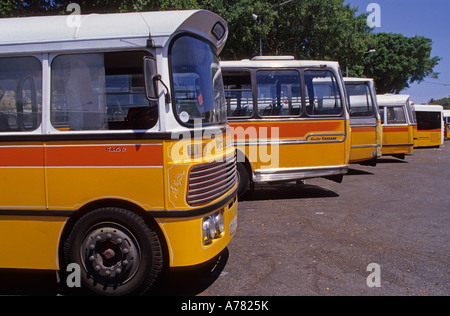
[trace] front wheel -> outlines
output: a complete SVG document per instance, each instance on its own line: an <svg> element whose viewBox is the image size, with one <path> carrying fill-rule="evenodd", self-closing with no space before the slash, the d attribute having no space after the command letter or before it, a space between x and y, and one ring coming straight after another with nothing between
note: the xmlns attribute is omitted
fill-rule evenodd
<svg viewBox="0 0 450 316"><path fill-rule="evenodd" d="M72 263L80 265L82 289L88 292L101 295L136 295L143 294L149 290L161 273L163 265L163 259L161 243L157 234L147 225L142 217L130 211L119 208L102 208L84 215L74 226L64 245L64 258L66 266Z"/></svg>

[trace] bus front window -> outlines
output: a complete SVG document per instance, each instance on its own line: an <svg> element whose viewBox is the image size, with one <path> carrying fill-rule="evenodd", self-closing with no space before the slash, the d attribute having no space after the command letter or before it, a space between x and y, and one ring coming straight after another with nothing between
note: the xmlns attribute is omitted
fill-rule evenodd
<svg viewBox="0 0 450 316"><path fill-rule="evenodd" d="M224 123L226 120L226 109L222 78L219 62L216 49L210 44L194 37L185 35L177 38L172 45L170 53L170 61L172 76L173 98L174 110L178 118L182 123L192 125L196 119L202 119L202 124L209 123Z"/></svg>

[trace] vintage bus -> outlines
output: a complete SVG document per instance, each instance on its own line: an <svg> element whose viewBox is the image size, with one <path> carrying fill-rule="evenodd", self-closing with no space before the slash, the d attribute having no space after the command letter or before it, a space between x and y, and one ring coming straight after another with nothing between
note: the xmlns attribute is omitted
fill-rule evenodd
<svg viewBox="0 0 450 316"><path fill-rule="evenodd" d="M412 154L414 146L414 131L415 125L408 95L398 95L387 94L383 95L377 95L377 99L380 110L380 114L383 128L383 134L382 155L388 155L403 159L404 159L406 154Z"/></svg>
<svg viewBox="0 0 450 316"><path fill-rule="evenodd" d="M445 128L443 112L443 106L437 105L414 105L414 108L417 120L417 145L414 147L439 147L443 144L444 140Z"/></svg>
<svg viewBox="0 0 450 316"><path fill-rule="evenodd" d="M238 152L239 195L242 195L252 184L262 182L287 181L299 180L317 177L326 177L340 182L348 170L351 140L349 116L342 77L338 63L326 61L307 61L295 60L290 56L258 56L251 60L225 61L221 62L225 89L228 118L232 130L233 140Z"/></svg>
<svg viewBox="0 0 450 316"><path fill-rule="evenodd" d="M78 25L64 16L0 19L0 253L0 268L56 270L64 276L71 267L81 267L81 288L91 293L110 295L142 294L149 289L164 269L197 265L214 258L224 250L234 235L237 225L237 175L234 149L227 137L226 112L223 84L218 56L224 45L228 34L227 24L220 16L208 11L182 11L88 15L80 17Z"/></svg>
<svg viewBox="0 0 450 316"><path fill-rule="evenodd" d="M350 163L357 163L375 166L378 157L382 156L382 128L374 83L373 79L363 78L354 78L346 77L344 80L349 101L350 117L350 121L352 136L352 144L350 158Z"/></svg>
<svg viewBox="0 0 450 316"><path fill-rule="evenodd" d="M443 111L444 119L444 129L445 139L448 139L450 134L450 110L445 110Z"/></svg>

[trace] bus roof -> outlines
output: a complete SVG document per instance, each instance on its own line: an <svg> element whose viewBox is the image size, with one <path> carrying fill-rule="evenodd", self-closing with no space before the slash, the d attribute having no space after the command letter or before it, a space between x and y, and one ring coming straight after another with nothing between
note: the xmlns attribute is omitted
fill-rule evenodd
<svg viewBox="0 0 450 316"><path fill-rule="evenodd" d="M444 117L450 117L450 110L444 110L443 109Z"/></svg>
<svg viewBox="0 0 450 316"><path fill-rule="evenodd" d="M292 67L296 68L305 67L328 67L333 68L337 70L339 67L339 63L334 61L327 61L305 60L296 60L290 56L258 56L251 59L247 59L231 61L221 61L221 67L226 68L239 68L243 67L252 68L261 68Z"/></svg>
<svg viewBox="0 0 450 316"><path fill-rule="evenodd" d="M410 96L408 95L399 95L387 94L383 94L381 95L377 95L378 104L381 106L398 105L406 105L409 101Z"/></svg>
<svg viewBox="0 0 450 316"><path fill-rule="evenodd" d="M374 80L371 78L363 78L349 77L345 77L343 78L345 83L355 83L368 82L372 82L373 84Z"/></svg>
<svg viewBox="0 0 450 316"><path fill-rule="evenodd" d="M418 105L414 105L415 111L419 111L436 112L442 112L443 110L443 106L439 105L428 105L420 104Z"/></svg>
<svg viewBox="0 0 450 316"><path fill-rule="evenodd" d="M187 31L207 36L216 46L220 52L224 45L228 34L227 24L221 17L214 13L204 10L184 10L178 11L144 12L134 13L71 15L13 18L0 18L0 54L11 54L71 51L87 49L120 49L146 47L148 38L152 40L155 47L164 47L172 34ZM224 28L212 35L218 21ZM75 23L78 16L79 24Z"/></svg>

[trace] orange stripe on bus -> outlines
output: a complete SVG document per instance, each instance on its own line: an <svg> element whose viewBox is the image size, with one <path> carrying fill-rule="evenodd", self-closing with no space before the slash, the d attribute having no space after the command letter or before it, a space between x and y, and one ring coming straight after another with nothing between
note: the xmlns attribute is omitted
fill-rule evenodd
<svg viewBox="0 0 450 316"><path fill-rule="evenodd" d="M274 123L266 122L261 123L251 122L229 122L233 136L237 136L238 139L240 135L236 135L237 128L243 128L246 136L251 135L250 129L256 130L256 136L259 137L263 136L269 138L271 137L271 131L274 127L278 129L278 136L281 138L294 138L292 137L302 138L306 137L308 133L317 132L344 132L344 126L343 121L338 121L336 122L272 122Z"/></svg>
<svg viewBox="0 0 450 316"><path fill-rule="evenodd" d="M0 147L0 167L44 167L44 152L42 147L33 147Z"/></svg>
<svg viewBox="0 0 450 316"><path fill-rule="evenodd" d="M0 167L44 167L44 155L46 158L45 165L49 167L58 167L71 166L75 167L92 166L96 167L103 166L152 166L163 166L163 150L161 145L101 145L97 146L70 146L26 147L0 147Z"/></svg>
<svg viewBox="0 0 450 316"><path fill-rule="evenodd" d="M67 166L163 166L162 146L154 145L102 145L100 146L86 146L48 147L46 157L46 165L50 167Z"/></svg>

